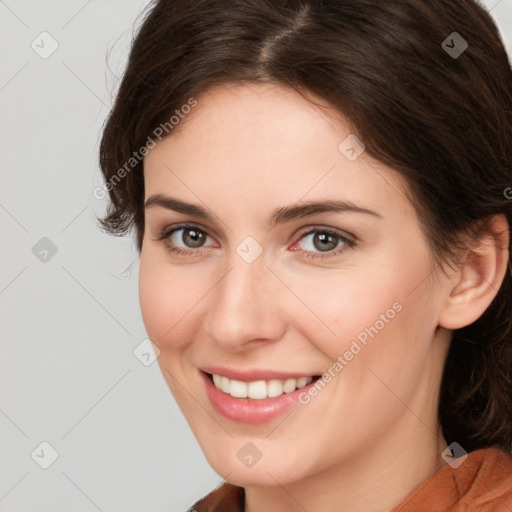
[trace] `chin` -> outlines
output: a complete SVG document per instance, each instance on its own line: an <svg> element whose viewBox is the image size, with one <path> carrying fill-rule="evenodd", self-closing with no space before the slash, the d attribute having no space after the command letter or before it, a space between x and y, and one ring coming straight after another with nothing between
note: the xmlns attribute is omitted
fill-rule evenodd
<svg viewBox="0 0 512 512"><path fill-rule="evenodd" d="M285 485L304 478L307 470L302 462L309 457L297 453L295 449L291 458L279 454L279 450L268 441L268 447L263 448L257 438L254 442L249 439L240 440L236 438L231 439L227 444L215 444L211 437L207 442L208 446L201 445L204 454L213 470L221 477L230 483L240 486L266 486ZM259 458L256 446L261 446ZM270 454L265 457L265 451L271 450Z"/></svg>

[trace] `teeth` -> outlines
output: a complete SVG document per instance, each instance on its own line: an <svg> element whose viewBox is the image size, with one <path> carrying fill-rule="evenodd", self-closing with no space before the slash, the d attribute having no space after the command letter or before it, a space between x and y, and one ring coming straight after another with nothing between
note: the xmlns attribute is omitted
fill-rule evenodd
<svg viewBox="0 0 512 512"><path fill-rule="evenodd" d="M255 399L262 399L267 397L267 386L266 382L262 380L263 381L257 381L248 383L248 388L247 397Z"/></svg>
<svg viewBox="0 0 512 512"><path fill-rule="evenodd" d="M222 376L224 377L221 377L221 384L220 389L224 392L228 394L229 394L230 386L230 380L226 377Z"/></svg>
<svg viewBox="0 0 512 512"><path fill-rule="evenodd" d="M290 393L298 389L303 387L312 382L313 377L303 377L296 379L292 379L280 380L274 379L267 381L259 380L261 381L245 382L228 379L227 377L213 374L213 382L216 387L225 393L237 398L243 398L260 399L277 397L285 393Z"/></svg>
<svg viewBox="0 0 512 512"><path fill-rule="evenodd" d="M231 396L239 398L246 398L247 396L248 388L248 384L245 382L233 380L230 381L229 393Z"/></svg>
<svg viewBox="0 0 512 512"><path fill-rule="evenodd" d="M296 388L297 379L287 379L284 383L283 388L283 390L286 394L287 393L293 392Z"/></svg>
<svg viewBox="0 0 512 512"><path fill-rule="evenodd" d="M307 377L302 377L298 379L297 380L297 388L301 388L305 386L309 383Z"/></svg>
<svg viewBox="0 0 512 512"><path fill-rule="evenodd" d="M212 375L213 381L215 385L218 389L222 389L221 380L222 382L223 377L214 374Z"/></svg>
<svg viewBox="0 0 512 512"><path fill-rule="evenodd" d="M270 397L274 397L279 396L284 393L283 392L283 386L282 381L278 380L271 380L267 383L267 396Z"/></svg>

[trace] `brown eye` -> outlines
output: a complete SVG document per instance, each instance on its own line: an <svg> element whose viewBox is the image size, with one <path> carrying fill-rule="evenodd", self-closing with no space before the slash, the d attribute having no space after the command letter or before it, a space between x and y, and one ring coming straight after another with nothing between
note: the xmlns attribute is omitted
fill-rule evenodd
<svg viewBox="0 0 512 512"><path fill-rule="evenodd" d="M327 233L315 233L313 237L312 242L314 247L321 251L329 251L335 249L337 246L339 241L337 237L331 234Z"/></svg>
<svg viewBox="0 0 512 512"><path fill-rule="evenodd" d="M192 248L196 248L200 247L204 244L206 237L204 233L196 229L190 228L186 229L176 230L179 231L184 231L181 237L181 241L188 247Z"/></svg>
<svg viewBox="0 0 512 512"><path fill-rule="evenodd" d="M204 246L205 250L208 247L207 242L211 243L215 241L203 230L195 226L183 225L164 229L157 238L157 240L163 241L167 249L171 252L182 255L198 255Z"/></svg>
<svg viewBox="0 0 512 512"><path fill-rule="evenodd" d="M301 249L307 252L329 252L345 245L350 245L350 241L345 237L340 234L334 232L318 229L304 234L299 242Z"/></svg>
<svg viewBox="0 0 512 512"><path fill-rule="evenodd" d="M355 247L357 243L357 239L351 235L333 228L326 228L318 227L303 234L292 250L300 250L301 257L310 258L327 258L339 255L348 249Z"/></svg>

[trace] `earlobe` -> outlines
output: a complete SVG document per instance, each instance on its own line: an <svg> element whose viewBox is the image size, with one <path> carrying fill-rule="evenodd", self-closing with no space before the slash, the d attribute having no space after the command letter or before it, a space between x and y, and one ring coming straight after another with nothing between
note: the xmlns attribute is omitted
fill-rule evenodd
<svg viewBox="0 0 512 512"><path fill-rule="evenodd" d="M439 325L447 329L458 329L469 325L478 319L488 307L496 296L502 284L509 262L509 227L505 216L500 214L492 217L482 226L478 241L473 242L457 272L453 274L450 286L439 321Z"/></svg>

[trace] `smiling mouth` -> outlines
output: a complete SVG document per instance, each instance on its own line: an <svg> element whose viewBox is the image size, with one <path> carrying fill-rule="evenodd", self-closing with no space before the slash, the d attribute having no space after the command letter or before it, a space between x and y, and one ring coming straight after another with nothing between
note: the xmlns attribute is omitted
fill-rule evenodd
<svg viewBox="0 0 512 512"><path fill-rule="evenodd" d="M205 373L217 389L230 396L236 398L246 398L256 400L261 400L269 398L275 398L285 394L291 393L306 386L314 381L318 380L320 376L314 376L284 379L259 380L255 381L247 382L231 379L220 375Z"/></svg>

